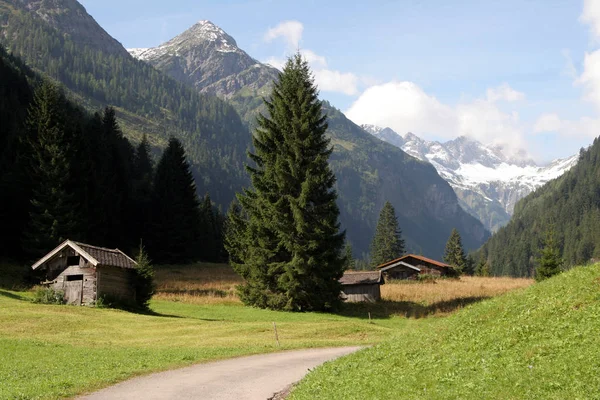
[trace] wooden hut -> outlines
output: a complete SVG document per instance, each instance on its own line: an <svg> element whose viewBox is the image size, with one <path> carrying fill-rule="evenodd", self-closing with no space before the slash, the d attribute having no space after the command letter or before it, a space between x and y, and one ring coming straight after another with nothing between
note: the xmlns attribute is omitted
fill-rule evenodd
<svg viewBox="0 0 600 400"><path fill-rule="evenodd" d="M384 280L380 271L371 271L369 272L346 272L339 281L342 285L342 298L347 302L375 302L381 299L380 289L380 285L384 284Z"/></svg>
<svg viewBox="0 0 600 400"><path fill-rule="evenodd" d="M131 278L137 263L118 249L109 249L67 240L32 265L32 269L45 271L46 284L57 290L63 291L66 303L77 305L94 305L98 299L104 296L131 302L135 297L135 291L131 283Z"/></svg>
<svg viewBox="0 0 600 400"><path fill-rule="evenodd" d="M380 265L376 268L388 279L416 279L418 275L449 276L454 275L454 269L448 264L422 256L411 254L399 258Z"/></svg>

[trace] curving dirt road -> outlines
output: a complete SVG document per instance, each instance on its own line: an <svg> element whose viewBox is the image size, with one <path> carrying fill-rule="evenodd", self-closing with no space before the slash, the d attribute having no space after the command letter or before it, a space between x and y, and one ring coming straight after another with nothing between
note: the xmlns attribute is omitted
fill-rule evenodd
<svg viewBox="0 0 600 400"><path fill-rule="evenodd" d="M79 397L80 400L121 399L133 400L172 399L182 400L191 399L197 400L206 399L216 400L229 399L265 400L301 379L309 370L325 362L357 351L362 347L344 347L340 348L310 349L250 356L207 363L149 375L132 379L83 397Z"/></svg>

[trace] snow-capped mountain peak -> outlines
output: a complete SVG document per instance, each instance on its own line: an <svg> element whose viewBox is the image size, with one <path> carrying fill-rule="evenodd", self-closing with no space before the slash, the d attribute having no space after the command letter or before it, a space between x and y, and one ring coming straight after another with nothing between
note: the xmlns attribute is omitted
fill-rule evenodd
<svg viewBox="0 0 600 400"><path fill-rule="evenodd" d="M362 125L363 129L375 136L400 148L415 158L431 163L442 177L450 183L466 211L479 218L487 228L493 231L508 222L517 201L550 180L557 178L577 163L578 155L556 160L547 165L539 166L523 151L506 154L501 146L485 145L478 141L464 136L442 143L435 141L427 141L409 132L403 137L389 128L383 128L372 125Z"/></svg>

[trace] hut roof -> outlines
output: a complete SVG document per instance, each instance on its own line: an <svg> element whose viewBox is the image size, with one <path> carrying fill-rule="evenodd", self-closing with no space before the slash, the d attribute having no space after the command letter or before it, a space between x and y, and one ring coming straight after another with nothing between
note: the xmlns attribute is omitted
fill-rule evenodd
<svg viewBox="0 0 600 400"><path fill-rule="evenodd" d="M406 267L420 272L422 270L419 268L414 266L403 261L397 261L392 263L388 263L388 265L384 267L379 267L381 272L384 272L397 267L400 266L404 266Z"/></svg>
<svg viewBox="0 0 600 400"><path fill-rule="evenodd" d="M74 250L81 256L88 260L93 266L109 266L132 269L138 264L119 249L110 249L67 240L32 265L32 269L36 269L52 258L58 253L66 247L70 247Z"/></svg>
<svg viewBox="0 0 600 400"><path fill-rule="evenodd" d="M428 258L420 255L409 254L404 256L377 266L377 269L381 269L396 263L400 261L407 262L411 258L412 258L435 265L442 268L451 268L451 266L445 263Z"/></svg>
<svg viewBox="0 0 600 400"><path fill-rule="evenodd" d="M368 272L345 272L341 279L338 281L343 285L352 285L375 284L384 284L384 280L381 274L381 271L370 271Z"/></svg>

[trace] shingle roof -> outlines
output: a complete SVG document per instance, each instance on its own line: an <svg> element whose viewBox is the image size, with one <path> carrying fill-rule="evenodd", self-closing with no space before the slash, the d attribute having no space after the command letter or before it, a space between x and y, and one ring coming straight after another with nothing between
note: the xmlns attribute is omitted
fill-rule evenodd
<svg viewBox="0 0 600 400"><path fill-rule="evenodd" d="M118 249L111 249L99 247L77 242L73 242L83 250L99 262L100 265L105 266L111 266L125 268L135 268L136 264L134 260L133 260Z"/></svg>
<svg viewBox="0 0 600 400"><path fill-rule="evenodd" d="M371 272L345 272L341 279L338 281L343 285L348 285L371 284L383 284L384 282L383 278L380 271L373 271Z"/></svg>
<svg viewBox="0 0 600 400"><path fill-rule="evenodd" d="M377 269L380 269L401 261L405 261L405 263L408 258L413 258L444 268L450 268L451 266L447 264L419 255L409 254L394 260L385 263L378 266L377 265Z"/></svg>

